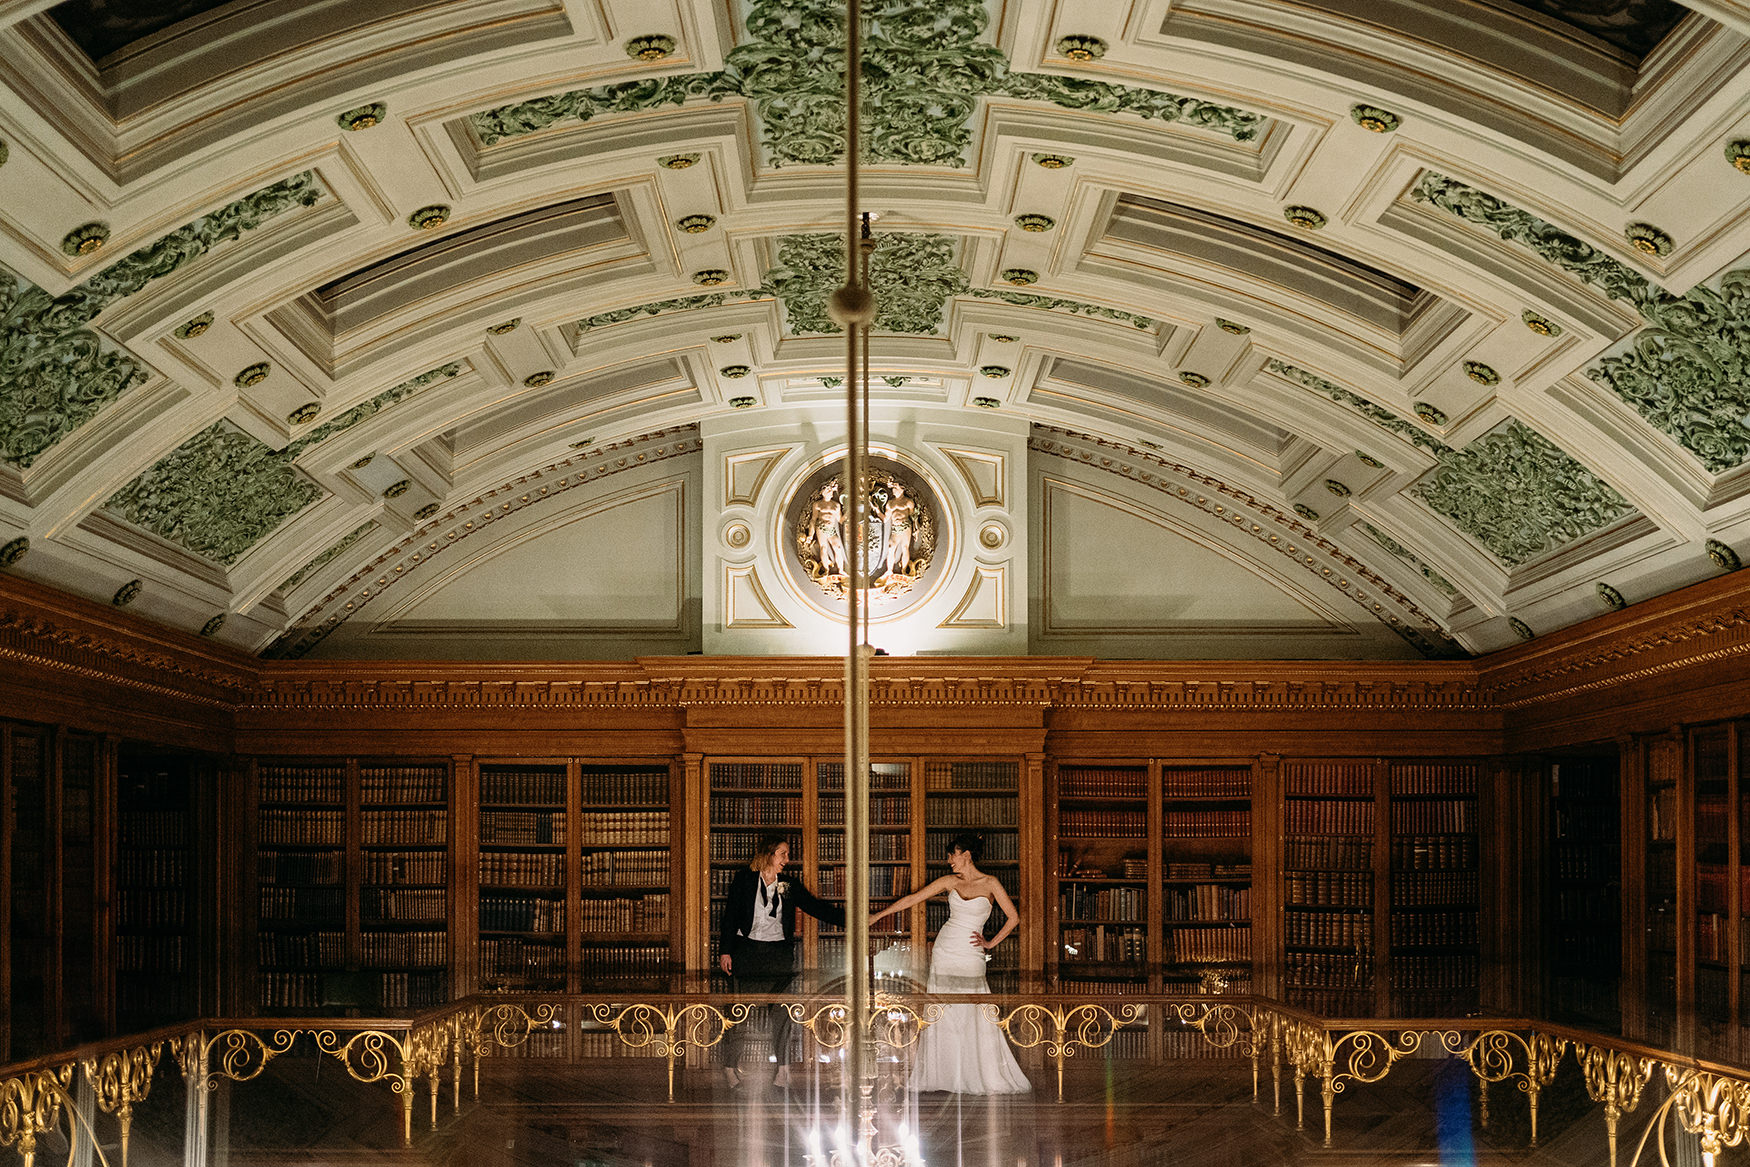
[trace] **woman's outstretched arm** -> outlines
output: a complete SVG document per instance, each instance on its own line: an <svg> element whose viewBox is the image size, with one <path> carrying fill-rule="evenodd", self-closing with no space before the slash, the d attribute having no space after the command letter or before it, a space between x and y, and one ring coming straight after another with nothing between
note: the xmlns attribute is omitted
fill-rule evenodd
<svg viewBox="0 0 1750 1167"><path fill-rule="evenodd" d="M994 894L995 903L1004 911L1006 918L1004 924L994 936L986 940L977 932L974 936L974 943L986 950L994 947L1018 927L1018 915L1016 909L1005 888L998 881Z"/></svg>
<svg viewBox="0 0 1750 1167"><path fill-rule="evenodd" d="M872 923L885 917L905 910L947 889L957 878L948 874L933 881L921 890L911 893L871 916L869 921Z"/></svg>

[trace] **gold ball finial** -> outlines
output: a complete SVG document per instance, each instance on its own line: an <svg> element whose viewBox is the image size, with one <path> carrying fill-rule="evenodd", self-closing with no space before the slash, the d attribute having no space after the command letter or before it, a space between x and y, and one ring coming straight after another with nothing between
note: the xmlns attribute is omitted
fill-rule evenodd
<svg viewBox="0 0 1750 1167"><path fill-rule="evenodd" d="M843 327L865 326L875 321L876 307L873 295L868 288L846 285L835 290L831 295L828 305L828 315Z"/></svg>

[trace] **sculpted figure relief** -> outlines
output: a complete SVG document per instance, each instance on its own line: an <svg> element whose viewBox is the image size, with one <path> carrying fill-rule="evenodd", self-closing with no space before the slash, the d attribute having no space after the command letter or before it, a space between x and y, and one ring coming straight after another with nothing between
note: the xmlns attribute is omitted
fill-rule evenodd
<svg viewBox="0 0 1750 1167"><path fill-rule="evenodd" d="M836 478L821 487L818 497L812 502L810 520L815 539L821 573L825 575L844 575L849 570L842 532L844 509L838 497L840 487Z"/></svg>
<svg viewBox="0 0 1750 1167"><path fill-rule="evenodd" d="M888 462L871 468L863 495L863 507L855 508L836 475L808 488L804 499L792 505L794 550L797 566L830 600L844 600L850 581L853 548L862 546L870 599L875 603L892 602L909 593L930 565L935 547L936 525L933 501L902 468Z"/></svg>

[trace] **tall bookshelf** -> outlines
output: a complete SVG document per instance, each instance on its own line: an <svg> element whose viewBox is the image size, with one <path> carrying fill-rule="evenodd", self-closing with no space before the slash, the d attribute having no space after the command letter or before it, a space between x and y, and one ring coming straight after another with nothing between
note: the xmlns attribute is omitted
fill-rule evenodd
<svg viewBox="0 0 1750 1167"><path fill-rule="evenodd" d="M1479 895L1477 828L1479 764L1461 760L1409 760L1389 762L1390 810L1390 952L1392 1016L1463 1016L1477 1009L1479 961L1478 913Z"/></svg>
<svg viewBox="0 0 1750 1167"><path fill-rule="evenodd" d="M1691 732L1693 851L1690 904L1693 917L1693 986L1691 991L1697 1038L1706 1048L1723 1049L1732 1017L1731 1001L1740 949L1732 903L1737 862L1733 826L1735 804L1732 797L1734 736L1729 726L1719 724Z"/></svg>
<svg viewBox="0 0 1750 1167"><path fill-rule="evenodd" d="M1678 882L1679 784L1685 760L1679 750L1654 748L1647 751L1642 814L1645 832L1641 840L1644 917L1641 964L1644 971L1642 1036L1652 1040L1669 1039L1674 1033L1677 1020Z"/></svg>
<svg viewBox="0 0 1750 1167"><path fill-rule="evenodd" d="M1615 1029L1620 1020L1621 943L1621 810L1618 760L1612 757L1564 757L1549 763L1551 814L1546 878L1551 890L1547 958L1551 972L1549 1001L1554 1019Z"/></svg>
<svg viewBox="0 0 1750 1167"><path fill-rule="evenodd" d="M360 946L362 967L371 979L366 995L386 1010L421 1009L449 1000L450 772L447 763L428 763L365 764L360 767Z"/></svg>
<svg viewBox="0 0 1750 1167"><path fill-rule="evenodd" d="M257 837L256 864L258 973L257 1004L266 1013L303 1011L323 1007L330 994L327 990L347 968L349 807L346 763L263 763L257 767Z"/></svg>
<svg viewBox="0 0 1750 1167"><path fill-rule="evenodd" d="M1252 901L1253 775L1251 766L1163 765L1161 770L1162 902L1162 959L1175 980L1188 981L1217 976L1227 992L1250 992L1253 956Z"/></svg>
<svg viewBox="0 0 1750 1167"><path fill-rule="evenodd" d="M479 976L482 987L532 992L566 992L569 968L567 905L572 899L567 858L568 834L568 764L561 761L480 762L479 767L478 916L479 934Z"/></svg>
<svg viewBox="0 0 1750 1167"><path fill-rule="evenodd" d="M979 867L997 878L1017 903L1020 874L1019 761L991 759L969 760L929 759L923 765L926 882L949 873L948 848L953 836L966 831L983 835L985 852ZM1012 940L993 950L986 975L995 991L1014 987L1020 967L1020 945ZM933 897L925 906L926 937L931 943L948 915L944 897ZM985 933L992 936L1000 927L994 910Z"/></svg>
<svg viewBox="0 0 1750 1167"><path fill-rule="evenodd" d="M1368 759L1285 760L1281 766L1284 795L1283 850L1284 993L1289 1003L1334 1016L1371 1014L1375 1007L1375 932L1379 765Z"/></svg>
<svg viewBox="0 0 1750 1167"><path fill-rule="evenodd" d="M195 828L195 776L189 759L135 753L124 749L119 757L116 796L115 932L116 1028L120 1033L138 1032L198 1015Z"/></svg>
<svg viewBox="0 0 1750 1167"><path fill-rule="evenodd" d="M1151 962L1150 845L1150 767L1146 763L1058 766L1055 823L1056 862L1048 888L1056 907L1056 943L1047 946L1047 967L1067 988L1090 991L1146 982Z"/></svg>
<svg viewBox="0 0 1750 1167"><path fill-rule="evenodd" d="M676 883L671 845L671 768L665 764L583 764L579 767L579 827L576 846L581 888L578 905L580 943L579 972L585 988L604 979L657 978L669 972L671 947L671 889Z"/></svg>
<svg viewBox="0 0 1750 1167"><path fill-rule="evenodd" d="M747 866L762 834L783 834L799 848L807 821L804 803L804 760L785 760L712 760L707 763L710 866L709 870L708 939L713 965L728 888L736 873Z"/></svg>
<svg viewBox="0 0 1750 1167"><path fill-rule="evenodd" d="M51 991L53 987L55 934L50 910L51 836L49 819L53 739L47 730L26 726L4 726L0 730L6 749L6 835L9 846L8 875L9 946L7 974L8 1056L17 1061L48 1051L54 1039Z"/></svg>
<svg viewBox="0 0 1750 1167"><path fill-rule="evenodd" d="M873 909L908 893L913 886L912 764L904 761L872 761L869 782L869 896ZM813 890L823 901L846 907L845 767L842 761L824 760L816 762L817 854L812 857ZM817 926L814 964L826 978L846 972L845 929L823 922ZM905 942L906 922L895 916L871 925L870 947L874 954Z"/></svg>

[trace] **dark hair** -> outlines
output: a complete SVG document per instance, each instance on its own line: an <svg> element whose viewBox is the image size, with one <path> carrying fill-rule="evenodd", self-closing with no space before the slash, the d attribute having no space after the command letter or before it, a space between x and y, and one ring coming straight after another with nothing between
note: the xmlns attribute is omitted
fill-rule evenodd
<svg viewBox="0 0 1750 1167"><path fill-rule="evenodd" d="M789 844L788 836L774 833L761 836L754 854L748 865L751 870L762 871L767 866L778 847Z"/></svg>
<svg viewBox="0 0 1750 1167"><path fill-rule="evenodd" d="M964 832L954 836L949 842L948 847L949 854L956 850L966 852L971 858L975 864L982 858L984 847L984 838L981 834L970 832Z"/></svg>

